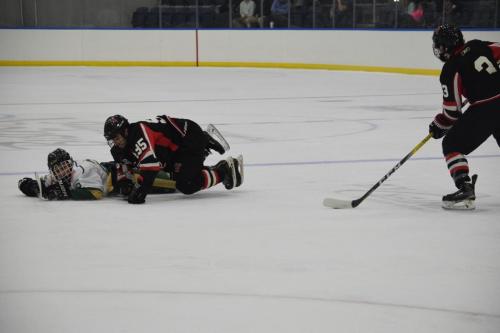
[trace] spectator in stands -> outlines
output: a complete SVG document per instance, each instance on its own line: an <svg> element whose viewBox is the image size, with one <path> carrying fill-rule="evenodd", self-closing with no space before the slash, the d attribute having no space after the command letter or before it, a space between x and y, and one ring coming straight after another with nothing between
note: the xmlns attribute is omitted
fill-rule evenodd
<svg viewBox="0 0 500 333"><path fill-rule="evenodd" d="M243 26L249 28L254 27L260 25L259 19L255 14L256 5L254 0L241 0L239 7L239 11L240 17L234 20L234 26L239 27Z"/></svg>
<svg viewBox="0 0 500 333"><path fill-rule="evenodd" d="M334 15L334 19L335 27L353 27L353 13L352 0L336 0L335 2Z"/></svg>
<svg viewBox="0 0 500 333"><path fill-rule="evenodd" d="M403 11L400 18L400 27L422 27L424 22L424 8L421 0L417 0L415 1L410 1L406 4L403 3L404 7L403 6Z"/></svg>
<svg viewBox="0 0 500 333"><path fill-rule="evenodd" d="M411 19L412 25L415 26L421 25L423 22L424 13L424 9L422 3L422 1L410 1L408 5L407 12Z"/></svg>
<svg viewBox="0 0 500 333"><path fill-rule="evenodd" d="M288 27L289 2L289 0L274 0L271 7L270 25L271 28L276 27Z"/></svg>

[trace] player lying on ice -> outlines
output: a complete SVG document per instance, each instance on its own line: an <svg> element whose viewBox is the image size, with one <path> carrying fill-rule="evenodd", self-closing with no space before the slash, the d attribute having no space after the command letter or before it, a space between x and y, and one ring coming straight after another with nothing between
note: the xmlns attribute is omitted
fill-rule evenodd
<svg viewBox="0 0 500 333"><path fill-rule="evenodd" d="M441 25L433 33L433 48L435 56L444 62L440 77L443 94L443 110L434 119L429 128L430 133L437 139L443 137L442 146L444 156L451 176L459 191L443 196L443 207L449 209L475 209L475 183L478 175L469 176L469 165L465 156L471 153L491 136L495 138L500 147L500 71L499 67L500 55L500 43L477 40L471 40L466 43L460 29L451 25ZM462 115L462 96L468 99L470 106Z"/></svg>
<svg viewBox="0 0 500 333"><path fill-rule="evenodd" d="M86 159L77 161L73 160L68 152L63 149L59 148L48 154L48 162L49 174L34 179L25 177L19 180L18 185L19 189L26 195L32 197L38 197L49 200L65 200L69 199L78 200L97 200L109 194L117 194L128 195L134 187L134 184L141 181L137 173L132 170L125 165L113 162L106 162L100 163L94 160ZM157 175L153 183L153 191L156 193L167 193L175 191L175 182L171 180L167 173L163 172Z"/></svg>
<svg viewBox="0 0 500 333"><path fill-rule="evenodd" d="M132 204L144 204L146 196L151 192L154 179L161 170L171 173L177 190L188 195L213 186L222 182L228 190L241 185L243 181L243 158L240 154L237 158L229 157L213 166L205 166L204 161L212 149L222 155L230 148L226 141L213 125L209 125L208 131L203 131L199 125L192 120L168 117L164 115L156 117L156 121L142 121L131 123L124 117L120 115L115 115L106 119L104 127L104 136L108 140L114 160L119 163L130 163L139 170L142 178L142 183L137 183L128 197L128 202Z"/></svg>

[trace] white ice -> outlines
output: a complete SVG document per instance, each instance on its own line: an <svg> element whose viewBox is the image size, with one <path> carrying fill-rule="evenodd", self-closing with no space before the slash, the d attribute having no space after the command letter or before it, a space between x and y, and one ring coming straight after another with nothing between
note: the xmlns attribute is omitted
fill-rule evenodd
<svg viewBox="0 0 500 333"><path fill-rule="evenodd" d="M441 95L437 77L349 72L253 69L184 68L3 68L0 73L0 333L134 332L288 332L454 332L500 332L500 150L492 137L469 157L471 170L478 174L476 211L444 211L440 206L441 196L455 190L441 154L441 141L432 139L355 210L333 210L321 206L325 196L351 200L360 197L426 136L431 118L440 111ZM106 161L111 159L102 131L105 118L120 113L135 121L162 114L193 119L204 126L214 122L231 144L230 154L244 153L246 164L245 185L230 192L219 186L187 197L181 194L150 195L145 205L130 205L121 198L108 198L95 202L49 202L26 197L17 189L17 179L46 171L46 155L58 146L67 149L76 159L89 158ZM221 157L213 154L206 163L213 164Z"/></svg>

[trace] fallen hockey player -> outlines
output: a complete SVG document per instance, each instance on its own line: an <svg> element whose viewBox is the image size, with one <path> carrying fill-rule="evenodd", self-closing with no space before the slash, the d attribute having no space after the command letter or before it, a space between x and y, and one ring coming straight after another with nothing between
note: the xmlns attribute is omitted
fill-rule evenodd
<svg viewBox="0 0 500 333"><path fill-rule="evenodd" d="M126 165L113 162L106 162L100 163L92 159L78 160L73 160L69 153L63 149L59 148L48 154L48 162L49 174L40 177L36 174L34 179L26 177L18 180L18 188L26 195L32 197L39 197L46 200L97 200L107 195L114 194L128 195L132 190L137 182L141 182L140 176ZM152 193L166 193L175 192L175 183L166 172L161 172L154 178Z"/></svg>

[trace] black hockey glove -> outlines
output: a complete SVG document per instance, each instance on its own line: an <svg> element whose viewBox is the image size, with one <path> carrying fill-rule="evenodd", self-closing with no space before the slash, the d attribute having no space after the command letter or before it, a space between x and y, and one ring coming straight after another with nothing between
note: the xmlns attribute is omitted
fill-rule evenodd
<svg viewBox="0 0 500 333"><path fill-rule="evenodd" d="M143 189L142 186L138 186L134 187L130 194L128 196L128 203L133 204L141 204L145 203L145 198L147 194Z"/></svg>
<svg viewBox="0 0 500 333"><path fill-rule="evenodd" d="M132 180L128 179L124 179L126 180L122 180L117 183L118 193L122 195L127 196L131 193L134 188L134 184Z"/></svg>
<svg viewBox="0 0 500 333"><path fill-rule="evenodd" d="M449 130L452 126L451 122L441 113L435 116L434 120L430 123L429 128L429 133L432 133L432 138L437 139L441 138L446 135Z"/></svg>
<svg viewBox="0 0 500 333"><path fill-rule="evenodd" d="M440 127L433 121L429 126L429 133L432 133L432 137L435 139L438 139L443 137L444 136L445 136L448 131L448 129L445 129Z"/></svg>
<svg viewBox="0 0 500 333"><path fill-rule="evenodd" d="M24 178L19 180L18 183L18 187L21 191L23 193L27 196L32 197L37 197L40 191L38 186L37 181L31 178L26 177Z"/></svg>
<svg viewBox="0 0 500 333"><path fill-rule="evenodd" d="M45 187L43 181L42 184L42 196L47 199L50 200L66 200L71 198L69 186L65 184L61 181L58 181L58 182L49 186Z"/></svg>
<svg viewBox="0 0 500 333"><path fill-rule="evenodd" d="M112 162L105 162L100 164L105 167L111 174L112 183L113 189L112 193L120 194L126 196L130 194L133 189L134 185L133 176L131 169L131 165L126 164L122 163Z"/></svg>

